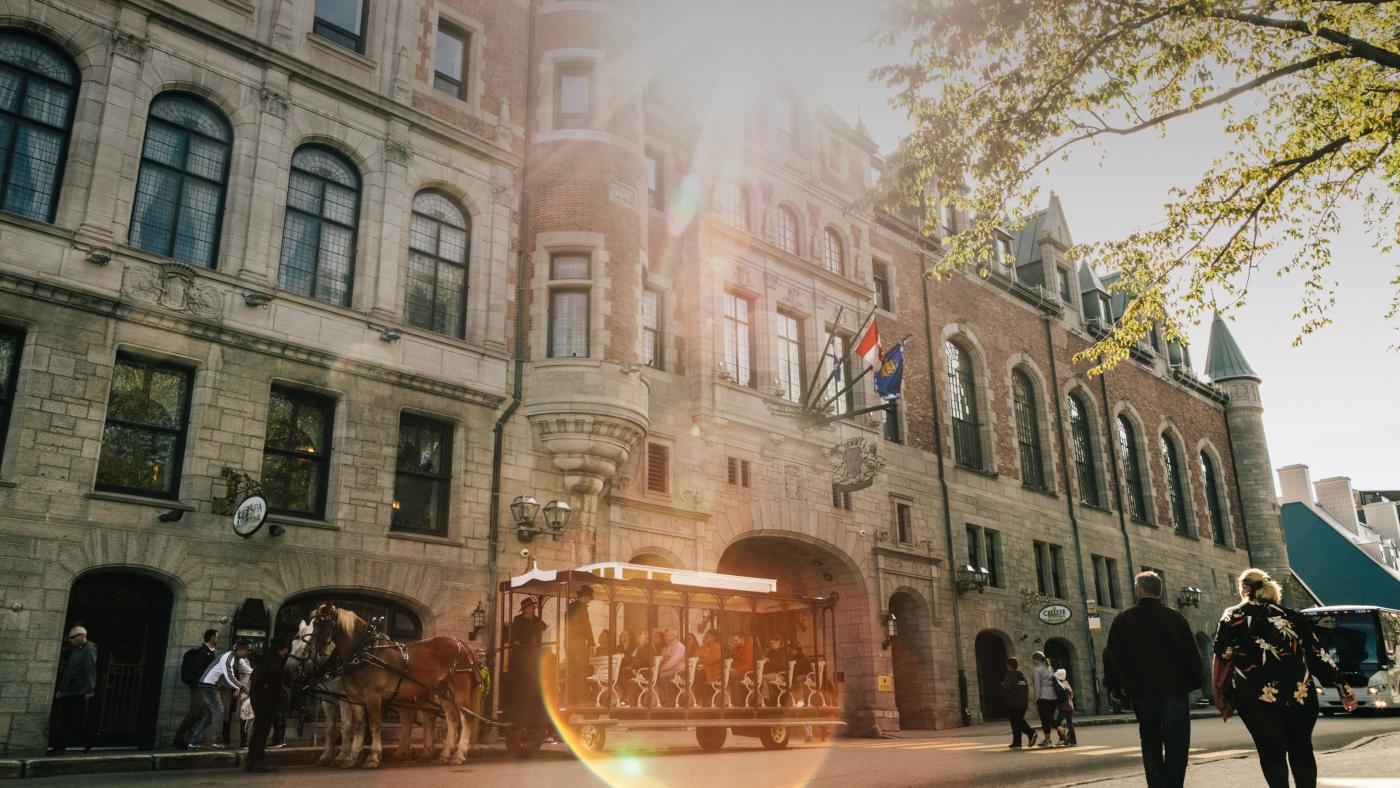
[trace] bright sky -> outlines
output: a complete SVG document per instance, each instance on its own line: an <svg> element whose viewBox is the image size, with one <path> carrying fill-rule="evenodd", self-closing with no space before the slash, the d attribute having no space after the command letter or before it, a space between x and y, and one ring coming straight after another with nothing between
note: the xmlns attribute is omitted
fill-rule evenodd
<svg viewBox="0 0 1400 788"><path fill-rule="evenodd" d="M1392 290L1386 283L1397 274L1397 263L1374 250L1355 210L1336 244L1332 276L1343 283L1331 314L1335 324L1291 347L1298 325L1291 319L1301 302L1301 281L1256 271L1246 306L1235 313L1231 329L1249 361L1262 378L1266 425L1274 468L1298 462L1310 465L1313 479L1348 475L1356 488L1400 489L1400 410L1394 404L1400 391L1400 353L1388 349L1400 342L1400 326L1383 318ZM707 59L721 46L734 74L780 71L809 85L839 113L853 122L859 114L883 151L889 151L911 124L887 104L887 89L867 79L871 68L898 60L906 53L881 49L868 40L877 0L711 0L702 4L681 4L667 15L688 42L705 42ZM1107 239L1160 220L1169 187L1191 185L1225 140L1213 118L1182 120L1168 127L1166 139L1147 135L1108 142L1102 160L1089 149L1057 168L1045 184L1061 197L1075 242ZM1190 330L1192 357L1198 369L1205 365L1208 324ZM672 54L685 49L667 42Z"/></svg>

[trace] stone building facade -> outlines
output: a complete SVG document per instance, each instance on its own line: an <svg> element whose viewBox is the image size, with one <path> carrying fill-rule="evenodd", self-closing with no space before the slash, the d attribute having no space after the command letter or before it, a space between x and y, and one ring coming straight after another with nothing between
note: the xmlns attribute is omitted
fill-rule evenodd
<svg viewBox="0 0 1400 788"><path fill-rule="evenodd" d="M1004 655L1044 650L1069 667L1083 700L1099 704L1096 658L1113 614L1131 602L1131 576L1144 566L1164 571L1170 598L1201 589L1201 605L1184 611L1200 633L1231 598L1231 579L1251 554L1277 572L1287 571L1258 409L1258 378L1237 364L1206 366L1226 389L1200 381L1184 349L1160 342L1104 377L1090 378L1070 360L1112 318L1118 296L1067 257L1068 226L1057 200L1002 243L986 274L928 280L941 233L922 235L906 218L854 208L878 163L875 143L825 107L816 94L768 87L714 118L705 86L648 77L643 8L634 2L592 0L0 0L0 77L18 86L0 116L23 132L5 155L0 216L0 753L30 753L43 746L64 628L81 620L101 648L104 681L98 725L108 743L144 747L167 743L185 701L177 676L181 652L209 628L277 635L316 601L334 598L386 616L391 635L477 634L471 612L520 564L507 501L565 498L578 514L560 539L528 544L542 566L578 565L604 559L776 577L784 591L839 593L837 660L852 731L956 725L998 714L992 692ZM786 413L832 364L822 351L830 332L847 348L872 308L887 344L905 336L905 393L889 417L865 414L806 430ZM830 449L853 445L884 461L871 487L846 494L832 488ZM267 528L242 539L232 531L226 506L259 481L275 508ZM832 406L858 412L879 403L868 385ZM958 567L987 568L986 587L959 583ZM1069 621L1043 624L1041 607L1064 604ZM1102 628L1091 628L1086 607L1096 602ZM1220 359L1239 353L1226 331Z"/></svg>

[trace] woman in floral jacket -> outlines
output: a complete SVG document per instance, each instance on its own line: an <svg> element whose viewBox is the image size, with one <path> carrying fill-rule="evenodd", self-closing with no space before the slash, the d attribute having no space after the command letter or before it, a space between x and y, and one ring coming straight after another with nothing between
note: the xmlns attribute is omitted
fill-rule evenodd
<svg viewBox="0 0 1400 788"><path fill-rule="evenodd" d="M1321 647L1308 618L1281 605L1281 587L1260 569L1247 569L1238 579L1242 603L1226 610L1220 621L1214 644L1213 677L1215 705L1225 719L1237 711L1254 739L1264 777L1270 788L1288 788L1290 765L1297 788L1314 788L1318 774L1310 737L1319 711L1314 678L1338 688L1346 711L1354 710L1357 701L1329 655Z"/></svg>

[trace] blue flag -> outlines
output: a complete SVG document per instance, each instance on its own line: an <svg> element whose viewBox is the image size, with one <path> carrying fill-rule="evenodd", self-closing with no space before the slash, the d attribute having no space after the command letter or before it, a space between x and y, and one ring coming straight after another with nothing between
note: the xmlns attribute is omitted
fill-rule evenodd
<svg viewBox="0 0 1400 788"><path fill-rule="evenodd" d="M902 386L903 358L903 343L901 342L882 355L881 362L875 373L875 381L877 394L886 401L897 399L900 394Z"/></svg>

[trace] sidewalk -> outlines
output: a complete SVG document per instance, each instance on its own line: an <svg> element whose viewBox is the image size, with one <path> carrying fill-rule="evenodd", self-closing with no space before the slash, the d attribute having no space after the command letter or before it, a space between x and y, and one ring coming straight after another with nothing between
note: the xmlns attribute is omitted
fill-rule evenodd
<svg viewBox="0 0 1400 788"><path fill-rule="evenodd" d="M1360 739L1343 748L1318 754L1319 788L1349 788L1355 786L1400 786L1400 732ZM1250 754L1190 764L1187 773L1186 788L1219 788L1223 786L1250 786L1262 784L1262 777L1256 756ZM1140 788L1145 781L1140 770L1129 776L1112 777L1062 784L1059 788L1075 786L1091 786L1095 788Z"/></svg>
<svg viewBox="0 0 1400 788"><path fill-rule="evenodd" d="M938 730L915 730L891 732L884 734L884 738L916 739L927 739L949 737L1005 737L1008 731L1008 723L1003 719L965 727L960 727ZM1136 724L1137 720L1133 713L1076 716L1074 722L1076 728L1091 726L1122 724ZM1218 717L1218 712L1209 707L1193 708L1190 713L1192 720ZM1028 720L1036 728L1034 721Z"/></svg>

